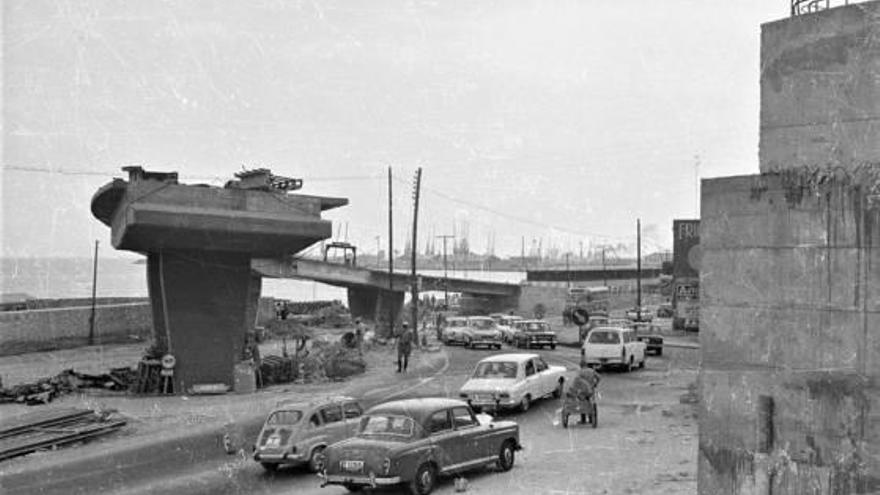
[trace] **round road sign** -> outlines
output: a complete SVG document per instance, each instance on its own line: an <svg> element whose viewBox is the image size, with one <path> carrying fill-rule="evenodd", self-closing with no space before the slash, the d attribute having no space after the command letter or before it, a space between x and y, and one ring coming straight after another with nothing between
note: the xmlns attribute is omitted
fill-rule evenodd
<svg viewBox="0 0 880 495"><path fill-rule="evenodd" d="M583 308L576 308L572 313L572 321L576 324L580 326L587 324L589 320L589 314L587 310Z"/></svg>
<svg viewBox="0 0 880 495"><path fill-rule="evenodd" d="M162 357L161 362L163 368L167 369L171 369L175 367L176 361L175 357L171 354L167 354Z"/></svg>

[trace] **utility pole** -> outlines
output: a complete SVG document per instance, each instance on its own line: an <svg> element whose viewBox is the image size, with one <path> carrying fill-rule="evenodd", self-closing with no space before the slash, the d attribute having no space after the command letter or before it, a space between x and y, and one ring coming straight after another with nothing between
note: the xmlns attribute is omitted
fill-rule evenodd
<svg viewBox="0 0 880 495"><path fill-rule="evenodd" d="M444 302L447 310L449 309L448 288L448 282L447 259L447 239L454 239L455 235L440 235L435 237L443 239L443 255L444 277Z"/></svg>
<svg viewBox="0 0 880 495"><path fill-rule="evenodd" d="M602 245L602 256L603 278L603 285L607 287L608 285L607 281L606 262L606 247Z"/></svg>
<svg viewBox="0 0 880 495"><path fill-rule="evenodd" d="M637 219L637 314L637 321L641 321L641 252L640 227L640 219Z"/></svg>
<svg viewBox="0 0 880 495"><path fill-rule="evenodd" d="M392 197L392 170L390 166L388 168L388 218L389 240L388 238L389 253L388 257L389 261L388 274L389 272L389 293L388 304L389 332L388 337L393 337L394 333L394 315L393 292L393 213L392 208L393 204Z"/></svg>
<svg viewBox="0 0 880 495"><path fill-rule="evenodd" d="M414 180L413 203L412 247L411 252L411 315L413 331L413 336L417 346L419 342L418 325L419 321L418 316L418 308L419 304L417 266L417 228L418 212L420 192L420 185L422 169L419 167L416 172Z"/></svg>
<svg viewBox="0 0 880 495"><path fill-rule="evenodd" d="M93 264L93 282L92 286L91 309L89 321L89 334L88 339L89 345L94 345L94 340L96 317L96 289L97 269L98 249L99 241L95 240L95 246Z"/></svg>
<svg viewBox="0 0 880 495"><path fill-rule="evenodd" d="M521 236L521 262L523 271L527 271L526 265L525 262L525 251L524 236Z"/></svg>

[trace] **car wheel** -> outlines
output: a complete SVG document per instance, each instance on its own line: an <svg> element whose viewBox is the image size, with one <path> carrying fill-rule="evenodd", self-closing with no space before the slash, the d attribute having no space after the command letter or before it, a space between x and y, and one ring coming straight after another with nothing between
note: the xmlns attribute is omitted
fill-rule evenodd
<svg viewBox="0 0 880 495"><path fill-rule="evenodd" d="M498 344L495 346L496 350L501 350L502 346L501 344Z"/></svg>
<svg viewBox="0 0 880 495"><path fill-rule="evenodd" d="M631 355L627 365L626 364L626 368L628 372L632 372L635 368L633 355L632 357Z"/></svg>
<svg viewBox="0 0 880 495"><path fill-rule="evenodd" d="M260 463L264 470L268 472L276 472L279 466L277 463L272 463L262 462Z"/></svg>
<svg viewBox="0 0 880 495"><path fill-rule="evenodd" d="M661 356L662 354L662 348L660 348L655 351L656 355L657 356Z"/></svg>
<svg viewBox="0 0 880 495"><path fill-rule="evenodd" d="M312 452L309 461L309 468L311 472L316 473L320 472L323 469L325 456L324 455L324 447L316 447Z"/></svg>
<svg viewBox="0 0 880 495"><path fill-rule="evenodd" d="M642 357L644 358L639 362L638 368L639 366L639 369L644 369L646 362L646 358Z"/></svg>
<svg viewBox="0 0 880 495"><path fill-rule="evenodd" d="M414 495L428 495L433 490L436 480L436 472L433 465L428 463L425 463L420 466L416 472L415 478L410 482L410 492Z"/></svg>
<svg viewBox="0 0 880 495"><path fill-rule="evenodd" d="M470 340L465 340L464 345L465 348L472 348L472 344Z"/></svg>
<svg viewBox="0 0 880 495"><path fill-rule="evenodd" d="M499 452L499 457L497 462L498 466L501 471L509 471L513 467L515 460L515 452L514 443L510 440L508 440L503 443Z"/></svg>
<svg viewBox="0 0 880 495"><path fill-rule="evenodd" d="M344 485L344 486L348 492L353 493L359 493L363 491L363 487L360 485L348 484Z"/></svg>
<svg viewBox="0 0 880 495"><path fill-rule="evenodd" d="M596 404L594 403L592 406L591 423L593 428L596 428L598 425L598 409Z"/></svg>
<svg viewBox="0 0 880 495"><path fill-rule="evenodd" d="M563 412L562 414L561 412L561 421L563 428L568 428L568 420L569 416L568 414Z"/></svg>
<svg viewBox="0 0 880 495"><path fill-rule="evenodd" d="M529 395L524 395L520 403L520 408L522 412L525 412L529 410L530 406L530 399Z"/></svg>
<svg viewBox="0 0 880 495"><path fill-rule="evenodd" d="M551 344L550 347L551 350L555 350L556 348L556 344Z"/></svg>

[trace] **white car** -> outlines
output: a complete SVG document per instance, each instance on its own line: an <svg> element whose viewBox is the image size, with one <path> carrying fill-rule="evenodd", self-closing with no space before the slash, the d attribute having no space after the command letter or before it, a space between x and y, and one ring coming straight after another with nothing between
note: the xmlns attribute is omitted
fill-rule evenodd
<svg viewBox="0 0 880 495"><path fill-rule="evenodd" d="M581 361L591 367L598 367L610 365L625 366L630 372L636 367L643 368L645 364L646 343L638 340L635 332L631 328L611 327L598 327L593 329L588 333L581 350Z"/></svg>
<svg viewBox="0 0 880 495"><path fill-rule="evenodd" d="M506 315L501 317L497 327L502 334L502 340L507 343L512 343L513 341L514 326L515 322L523 320L523 318L519 316L510 315Z"/></svg>
<svg viewBox="0 0 880 495"><path fill-rule="evenodd" d="M441 333L441 339L444 344L449 345L453 343L465 343L468 330L468 319L465 317L449 317L446 321L445 325Z"/></svg>
<svg viewBox="0 0 880 495"><path fill-rule="evenodd" d="M459 397L467 402L476 410L496 410L504 408L518 408L523 411L528 410L532 402L548 396L558 398L562 394L566 371L566 367L547 364L538 354L528 353L512 353L495 355L481 360L477 365L471 377L460 389Z"/></svg>

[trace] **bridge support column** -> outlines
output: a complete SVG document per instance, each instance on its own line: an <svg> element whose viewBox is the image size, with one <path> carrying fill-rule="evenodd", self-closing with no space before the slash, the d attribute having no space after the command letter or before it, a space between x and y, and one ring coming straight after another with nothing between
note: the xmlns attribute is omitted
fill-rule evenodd
<svg viewBox="0 0 880 495"><path fill-rule="evenodd" d="M165 250L148 254L148 286L154 320L154 343L161 349L176 356L173 384L175 394L187 393L194 384L224 383L232 389L234 383L234 364L242 358L246 330L254 326L261 285L260 277L251 275L250 255L202 251Z"/></svg>
<svg viewBox="0 0 880 495"><path fill-rule="evenodd" d="M393 312L395 326L399 324L403 307L404 292L370 288L348 288L348 299L350 312L353 317L360 317L373 321L376 325L376 335L388 338L388 323L389 311Z"/></svg>

